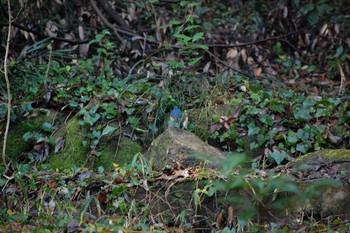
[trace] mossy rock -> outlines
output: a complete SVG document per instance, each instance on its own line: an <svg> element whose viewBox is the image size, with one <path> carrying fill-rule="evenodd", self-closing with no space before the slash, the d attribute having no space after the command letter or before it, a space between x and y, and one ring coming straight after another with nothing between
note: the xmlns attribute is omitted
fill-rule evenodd
<svg viewBox="0 0 350 233"><path fill-rule="evenodd" d="M34 139L29 140L25 140L23 137L25 133L29 132L36 133L42 133L42 125L46 122L52 122L57 112L49 110L41 109L35 109L28 117L20 119L13 123L11 123L9 133L7 139L6 155L10 159L17 159L20 154L27 151L31 150L36 143ZM2 152L2 142L0 146ZM0 141L3 142L3 136Z"/></svg>
<svg viewBox="0 0 350 233"><path fill-rule="evenodd" d="M96 158L94 166L96 169L98 166L102 166L106 169L110 169L113 168L113 162L121 166L131 163L135 154L142 153L143 149L138 143L128 138L124 137L121 138L119 142L119 136L115 136L109 140L102 142L101 143L98 148L99 156Z"/></svg>
<svg viewBox="0 0 350 233"><path fill-rule="evenodd" d="M346 149L323 149L325 150L316 151L297 158L297 159L289 163L288 166L293 167L297 167L301 165L312 165L312 163L314 163L318 161L318 163L329 163L333 161L340 160L349 160L350 162L350 150Z"/></svg>
<svg viewBox="0 0 350 233"><path fill-rule="evenodd" d="M218 149L211 146L203 141L196 135L188 131L176 128L169 128L160 135L153 141L151 146L145 154L154 168L161 170L176 167L192 167L196 166L200 164L204 161L196 158L191 155L195 154L200 155L204 158L207 157L209 161L219 161L226 156ZM215 163L209 163L208 166L215 166Z"/></svg>
<svg viewBox="0 0 350 233"><path fill-rule="evenodd" d="M87 151L88 153L87 147L83 146L84 135L86 134L87 130L86 128L82 127L79 123L78 115L76 115L65 125L60 128L54 135L55 138L62 138L65 140L63 149L57 154L50 156L48 162L55 168L68 168L74 164L80 166L84 165L87 160Z"/></svg>
<svg viewBox="0 0 350 233"><path fill-rule="evenodd" d="M309 153L300 157L284 166L287 172L295 175L298 187L306 196L307 190L313 190L309 187L318 187L316 195L315 195L304 204L296 204L291 207L291 213L296 213L301 210L306 213L310 214L313 213L320 216L339 215L348 214L348 210L350 209L350 203L349 199L350 193L349 177L350 165L350 150L344 149L327 149Z"/></svg>
<svg viewBox="0 0 350 233"><path fill-rule="evenodd" d="M89 142L85 136L89 131L88 126L83 126L79 124L79 115L76 115L54 135L57 138L61 137L65 140L63 150L57 154L50 157L49 162L54 168L65 169L71 167L72 165L83 166L91 168L95 168L102 166L106 169L113 168L113 163L116 163L121 166L131 162L134 155L142 151L142 147L133 140L123 137L119 141L119 135L108 138L102 138L96 149L96 153L91 153L89 144L85 146L83 145L83 141Z"/></svg>

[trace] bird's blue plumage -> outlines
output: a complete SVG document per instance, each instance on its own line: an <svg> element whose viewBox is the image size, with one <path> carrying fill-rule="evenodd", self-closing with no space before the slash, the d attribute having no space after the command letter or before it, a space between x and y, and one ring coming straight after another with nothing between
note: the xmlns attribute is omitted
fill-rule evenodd
<svg viewBox="0 0 350 233"><path fill-rule="evenodd" d="M182 113L180 109L179 110L178 106L175 106L173 110L170 113L170 117L176 122L181 122L182 117Z"/></svg>

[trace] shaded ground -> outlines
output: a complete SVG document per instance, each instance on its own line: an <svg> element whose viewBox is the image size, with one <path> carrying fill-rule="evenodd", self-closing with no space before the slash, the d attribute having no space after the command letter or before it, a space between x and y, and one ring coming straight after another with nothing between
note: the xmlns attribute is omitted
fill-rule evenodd
<svg viewBox="0 0 350 233"><path fill-rule="evenodd" d="M54 109L65 114L64 124L75 116L87 130L83 135L87 158L103 156L98 149L103 140L115 139L122 135L142 145L144 149L166 128L169 112L176 105L188 114L187 130L194 132L204 140L227 152L243 151L254 158L253 166L270 169L293 160L301 155L324 148L348 148L350 131L349 80L349 9L344 1L289 1L273 1L268 3L261 1L204 1L200 2L168 1L90 1L77 0L73 1L17 2L12 5L13 24L8 62L13 99L12 130L38 108ZM152 208L145 199L136 203L130 187L141 187L149 193L148 182L157 177L139 153L127 167L116 164L113 173L98 166L98 172L75 166L58 167L39 162L32 154L19 161L9 156L14 165L0 168L4 175L0 180L4 199L1 203L1 224L9 232L20 224L30 229L73 230L93 229L98 232L121 229L149 230L156 229L164 230L196 228L201 220L193 219L195 208L184 210L174 221L166 222L162 214L149 214ZM349 228L347 220L333 215L323 223L314 224L317 218L298 218L288 223L280 221L277 228L284 229L319 231L325 228L346 232ZM50 125L41 123L26 136L32 141L31 147L22 149L27 152L41 145L56 144L50 135L60 127L57 121L50 120ZM229 217L222 225L218 213L208 213L207 227L218 230L229 224L239 230L239 224ZM0 128L2 137L5 127L7 93L4 81L0 82ZM7 35L8 15L6 3L1 3L1 35ZM251 230L273 229L272 224L266 226L253 217L255 224L250 224ZM1 36L1 54L5 53L6 36ZM209 188L200 188L198 196L210 193ZM223 105L230 106L222 111L216 108ZM201 171L194 170L191 174L201 176ZM323 174L333 173L327 169ZM44 157L53 155L47 152Z"/></svg>

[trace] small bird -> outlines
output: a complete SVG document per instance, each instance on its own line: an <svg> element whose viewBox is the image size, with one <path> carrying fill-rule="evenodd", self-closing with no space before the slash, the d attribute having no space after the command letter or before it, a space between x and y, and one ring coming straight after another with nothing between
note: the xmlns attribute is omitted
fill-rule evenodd
<svg viewBox="0 0 350 233"><path fill-rule="evenodd" d="M170 113L170 117L172 121L180 123L182 119L182 113L180 109L179 110L178 106L175 106L173 110Z"/></svg>

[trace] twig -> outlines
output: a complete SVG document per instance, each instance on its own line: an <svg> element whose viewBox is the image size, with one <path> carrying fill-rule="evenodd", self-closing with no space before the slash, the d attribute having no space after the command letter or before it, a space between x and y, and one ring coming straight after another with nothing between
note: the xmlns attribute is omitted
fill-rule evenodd
<svg viewBox="0 0 350 233"><path fill-rule="evenodd" d="M339 90L337 96L339 96L341 94L344 83L346 80L344 72L341 65L339 63L338 65L340 73L341 79Z"/></svg>
<svg viewBox="0 0 350 233"><path fill-rule="evenodd" d="M86 44L90 42L92 40L86 39L88 40L72 40L61 37L54 37L56 36L50 37L44 34L34 30L27 27L23 26L20 24L13 22L12 21L12 26L13 26L19 29L27 32L32 33L40 37L45 38L50 38L51 40L63 42L70 44ZM8 24L6 24L0 23L0 25L1 27L6 26L8 26Z"/></svg>
<svg viewBox="0 0 350 233"><path fill-rule="evenodd" d="M6 159L6 150L7 138L10 124L11 104L11 94L9 76L8 78L7 62L9 50L11 32L12 20L11 11L10 0L8 0L8 16L9 20L8 27L8 34L7 38L6 49L4 59L4 71L3 71L6 82L7 92L7 97L8 101L7 102L7 118L6 127L4 135L3 147L2 156L2 161L5 168L6 168L7 164Z"/></svg>
<svg viewBox="0 0 350 233"><path fill-rule="evenodd" d="M123 40L118 31L120 30L118 29L111 24L105 17L99 9L96 4L94 0L90 0L90 3L92 7L93 7L97 14L106 25L108 27L113 30L114 33L121 42Z"/></svg>

